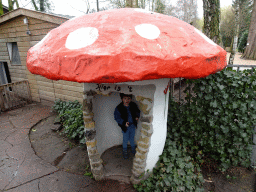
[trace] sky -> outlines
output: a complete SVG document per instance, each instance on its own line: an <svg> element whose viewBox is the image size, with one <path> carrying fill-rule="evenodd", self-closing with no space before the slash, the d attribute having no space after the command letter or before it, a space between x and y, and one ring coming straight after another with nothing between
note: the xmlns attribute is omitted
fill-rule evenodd
<svg viewBox="0 0 256 192"><path fill-rule="evenodd" d="M87 6L84 0L72 0L74 1L66 0L51 0L54 4L54 13L66 15L79 16L83 15L84 13L78 10L86 10ZM19 0L20 6L20 7L24 7L30 9L32 9L32 7L31 3L28 3L32 0ZM203 16L203 5L202 0L197 0L198 4L198 14L199 18L202 18ZM227 6L232 4L232 0L220 0L220 6L223 7ZM96 0L90 0L90 8L94 8L96 11ZM100 7L106 3L104 3L105 1L103 0L99 0L99 5ZM175 5L177 0L169 0L173 6L174 5ZM8 4L8 0L2 0L3 4L7 6ZM75 1L77 3L74 5L71 3Z"/></svg>

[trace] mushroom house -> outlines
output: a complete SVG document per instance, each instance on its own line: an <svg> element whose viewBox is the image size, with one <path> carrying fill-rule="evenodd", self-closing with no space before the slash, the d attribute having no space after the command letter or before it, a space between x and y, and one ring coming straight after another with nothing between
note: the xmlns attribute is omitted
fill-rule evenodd
<svg viewBox="0 0 256 192"><path fill-rule="evenodd" d="M157 13L134 8L124 8L104 11L81 16L67 21L60 26L52 30L37 44L28 50L27 59L27 68L31 73L41 75L49 79L58 80L74 81L84 84L83 113L87 148L91 169L95 179L99 180L115 174L102 162L102 156L104 152L113 147L122 145L123 140L122 131L114 119L114 109L121 101L119 93L132 94L132 99L137 105L140 111L140 116L135 136L136 152L133 160L124 160L131 163L129 178L134 185L148 176L141 177L147 170L152 171L163 151L167 135L168 91L170 79L180 77L190 79L202 78L220 71L226 67L226 51L216 44L193 26L174 17ZM123 175L120 170L117 175Z"/></svg>

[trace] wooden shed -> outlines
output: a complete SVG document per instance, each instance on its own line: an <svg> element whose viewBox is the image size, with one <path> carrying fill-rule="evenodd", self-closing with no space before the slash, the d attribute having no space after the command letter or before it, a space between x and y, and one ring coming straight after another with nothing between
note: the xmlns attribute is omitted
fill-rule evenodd
<svg viewBox="0 0 256 192"><path fill-rule="evenodd" d="M28 50L42 39L51 30L57 27L64 22L68 20L68 18L21 8L20 8L5 14L0 17L0 85L26 80L28 80L33 102L34 101L43 102L51 102L59 98L65 100L77 100L82 103L82 95L83 85L75 82L59 81L53 81L38 75L31 74L26 67L26 59Z"/></svg>

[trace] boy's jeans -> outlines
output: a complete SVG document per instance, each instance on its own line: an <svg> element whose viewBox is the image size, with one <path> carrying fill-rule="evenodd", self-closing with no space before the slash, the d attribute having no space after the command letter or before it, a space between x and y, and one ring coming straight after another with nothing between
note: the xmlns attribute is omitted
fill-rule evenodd
<svg viewBox="0 0 256 192"><path fill-rule="evenodd" d="M128 127L126 132L124 133L122 130L123 136L123 150L126 151L127 151L127 144L129 140L132 150L135 150L134 135L135 137L135 125L132 124L132 125Z"/></svg>

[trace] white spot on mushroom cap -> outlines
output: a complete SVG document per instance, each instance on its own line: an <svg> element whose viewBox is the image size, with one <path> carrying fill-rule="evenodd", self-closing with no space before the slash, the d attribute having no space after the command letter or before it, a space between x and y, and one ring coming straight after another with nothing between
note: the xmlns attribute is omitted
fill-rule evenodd
<svg viewBox="0 0 256 192"><path fill-rule="evenodd" d="M99 36L98 31L99 30L93 27L86 27L84 28L80 28L70 33L68 36L65 44L66 48L71 49L78 49L86 47L93 44L98 38Z"/></svg>
<svg viewBox="0 0 256 192"><path fill-rule="evenodd" d="M196 32L202 36L206 41L213 45L217 46L217 44L216 44L210 39L200 31L198 29L194 28Z"/></svg>
<svg viewBox="0 0 256 192"><path fill-rule="evenodd" d="M141 37L152 40L158 38L160 34L160 31L158 27L154 25L150 24L141 24L136 26L135 25L135 30Z"/></svg>

